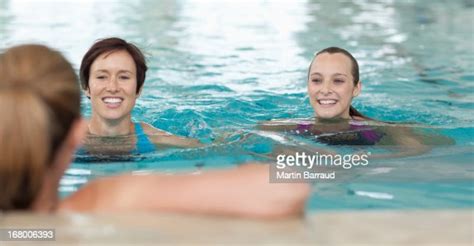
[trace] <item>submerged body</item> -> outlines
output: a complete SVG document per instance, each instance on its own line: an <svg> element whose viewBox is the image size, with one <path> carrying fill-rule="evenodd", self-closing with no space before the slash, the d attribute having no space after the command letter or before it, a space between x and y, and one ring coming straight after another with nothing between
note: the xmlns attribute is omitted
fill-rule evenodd
<svg viewBox="0 0 474 246"><path fill-rule="evenodd" d="M358 119L346 120L343 119L330 121L314 118L305 120L274 120L260 123L258 127L260 130L278 132L310 139L317 143L323 144L328 146L327 151L330 151L329 147L334 145L357 146L378 146L393 151L390 154L372 155L371 158L389 158L418 155L426 152L430 150L431 146L440 145L451 145L455 143L451 138L433 133L426 133L419 131L415 131L415 125L405 124L387 123L378 121Z"/></svg>
<svg viewBox="0 0 474 246"><path fill-rule="evenodd" d="M148 153L167 148L174 148L197 147L202 145L196 140L176 136L164 131L159 130L148 124L143 122L138 123L136 122L132 124L131 134L112 136L106 136L96 135L89 132L87 134L82 147L78 152L79 155L103 155L107 156L120 155L136 155Z"/></svg>
<svg viewBox="0 0 474 246"><path fill-rule="evenodd" d="M372 126L365 124L361 121L351 121L353 120L347 122L347 125L340 129L333 129L331 130L325 129L314 124L309 124L301 123L296 125L294 130L290 132L297 135L306 136L314 136L315 141L329 145L376 145L384 137L385 133L377 130Z"/></svg>

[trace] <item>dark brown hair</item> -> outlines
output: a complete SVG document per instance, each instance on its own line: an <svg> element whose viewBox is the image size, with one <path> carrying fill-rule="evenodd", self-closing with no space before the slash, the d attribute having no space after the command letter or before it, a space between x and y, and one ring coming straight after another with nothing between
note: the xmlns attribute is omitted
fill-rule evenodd
<svg viewBox="0 0 474 246"><path fill-rule="evenodd" d="M146 75L147 67L145 58L143 54L137 46L122 39L114 37L110 38L102 39L93 44L83 57L80 68L80 79L82 87L86 91L89 87L89 83L90 69L92 65L96 58L105 53L123 50L127 51L133 59L136 66L137 75L137 95L144 83Z"/></svg>
<svg viewBox="0 0 474 246"><path fill-rule="evenodd" d="M77 77L70 63L58 52L41 45L24 45L7 49L0 57L0 195L0 210L29 209L37 196L43 184L43 178L48 171L58 150L66 138L75 119L80 118L80 89Z"/></svg>
<svg viewBox="0 0 474 246"><path fill-rule="evenodd" d="M353 56L351 53L344 49L337 47L328 47L316 53L316 54L313 58L309 66L308 73L308 79L309 81L310 70L313 63L316 57L321 54L326 53L332 54L339 53L343 54L348 57L351 61L351 73L353 77L353 81L354 85L356 85L360 82L359 75L359 66L357 61ZM349 111L349 115L352 116L356 116L364 118L369 119L369 118L365 116L358 111L351 105Z"/></svg>

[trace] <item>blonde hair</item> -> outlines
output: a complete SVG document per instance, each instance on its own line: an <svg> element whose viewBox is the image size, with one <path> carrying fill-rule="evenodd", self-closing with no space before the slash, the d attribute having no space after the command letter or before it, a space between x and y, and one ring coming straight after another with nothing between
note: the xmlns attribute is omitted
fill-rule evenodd
<svg viewBox="0 0 474 246"><path fill-rule="evenodd" d="M44 177L53 162L55 155L68 133L75 119L80 118L80 90L77 77L71 65L60 53L42 45L23 45L10 48L0 55L0 210L29 209L42 187Z"/></svg>

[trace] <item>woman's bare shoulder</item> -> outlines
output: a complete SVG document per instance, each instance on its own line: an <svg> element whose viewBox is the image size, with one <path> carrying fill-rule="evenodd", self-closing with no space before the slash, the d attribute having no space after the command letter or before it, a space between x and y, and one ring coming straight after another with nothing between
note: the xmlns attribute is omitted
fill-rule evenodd
<svg viewBox="0 0 474 246"><path fill-rule="evenodd" d="M82 212L91 211L96 206L97 188L97 182L90 182L82 187L77 191L73 193L60 202L58 206L58 211L73 211Z"/></svg>
<svg viewBox="0 0 474 246"><path fill-rule="evenodd" d="M90 212L105 210L106 211L112 208L112 204L117 204L118 196L122 192L117 192L123 190L121 186L126 180L126 176L115 176L111 177L99 178L89 182L68 197L63 200L59 203L58 210L63 211Z"/></svg>

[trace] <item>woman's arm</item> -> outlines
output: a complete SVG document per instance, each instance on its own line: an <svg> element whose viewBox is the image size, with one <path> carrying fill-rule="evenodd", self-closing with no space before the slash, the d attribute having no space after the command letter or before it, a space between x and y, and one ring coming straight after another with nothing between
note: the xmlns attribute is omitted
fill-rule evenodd
<svg viewBox="0 0 474 246"><path fill-rule="evenodd" d="M187 138L174 135L153 135L151 136L149 135L150 140L159 148L164 147L170 147L191 148L195 148L205 146L199 140L191 138Z"/></svg>
<svg viewBox="0 0 474 246"><path fill-rule="evenodd" d="M374 159L397 158L420 155L430 151L431 147L424 144L421 138L415 134L407 127L387 127L386 130L387 135L385 140L382 140L381 144L393 147L393 153L373 155L369 158Z"/></svg>
<svg viewBox="0 0 474 246"><path fill-rule="evenodd" d="M271 131L275 131L280 132L291 131L297 129L297 125L293 123L288 123L280 121L275 121L277 120L273 121L269 121L259 122L258 126L257 124L257 128L258 130Z"/></svg>
<svg viewBox="0 0 474 246"><path fill-rule="evenodd" d="M177 136L162 130L156 128L146 123L142 122L141 124L145 133L154 144L158 147L181 147L185 148L192 147L200 147L204 146L200 141L196 139Z"/></svg>
<svg viewBox="0 0 474 246"><path fill-rule="evenodd" d="M139 210L193 213L263 218L274 218L301 215L304 210L304 206L310 191L309 184L269 183L269 165L255 164L249 164L230 170L211 171L196 175L141 175L137 176L127 175L99 179L88 184L63 202L62 208L67 209L87 211L105 212L131 210L135 211ZM88 205L82 205L85 201Z"/></svg>

